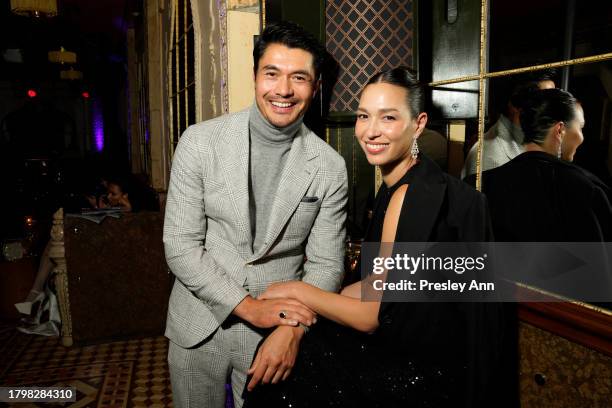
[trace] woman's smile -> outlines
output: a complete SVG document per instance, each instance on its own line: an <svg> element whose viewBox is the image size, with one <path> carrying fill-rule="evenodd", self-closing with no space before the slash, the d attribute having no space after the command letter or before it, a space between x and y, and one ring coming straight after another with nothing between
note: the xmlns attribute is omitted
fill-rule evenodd
<svg viewBox="0 0 612 408"><path fill-rule="evenodd" d="M368 154L378 154L384 151L389 145L389 143L376 143L366 142L365 145Z"/></svg>

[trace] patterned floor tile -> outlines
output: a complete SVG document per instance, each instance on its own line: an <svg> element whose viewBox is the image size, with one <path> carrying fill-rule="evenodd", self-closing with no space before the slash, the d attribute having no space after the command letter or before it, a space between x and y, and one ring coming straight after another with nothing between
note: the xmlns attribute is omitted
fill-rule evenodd
<svg viewBox="0 0 612 408"><path fill-rule="evenodd" d="M73 403L56 404L50 403L22 403L13 405L20 408L31 407L112 408L151 407L172 407L172 396L166 359L168 343L164 337L127 340L90 346L64 348L58 338L27 335L17 332L13 326L0 324L0 353L3 357L0 361L0 386L75 386L77 393L77 401ZM5 404L0 406L14 406Z"/></svg>

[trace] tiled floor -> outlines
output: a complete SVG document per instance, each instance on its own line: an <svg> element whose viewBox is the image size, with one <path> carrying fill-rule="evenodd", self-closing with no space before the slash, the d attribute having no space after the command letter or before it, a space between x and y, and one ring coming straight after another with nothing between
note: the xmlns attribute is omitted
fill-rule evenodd
<svg viewBox="0 0 612 408"><path fill-rule="evenodd" d="M166 359L167 353L167 339L161 336L157 337L123 341L82 347L63 347L58 338L27 335L19 332L10 324L0 324L0 386L62 386L71 385L77 389L77 401L69 404L18 404L13 406L24 407L48 407L52 406L75 407L172 407L172 396Z"/></svg>

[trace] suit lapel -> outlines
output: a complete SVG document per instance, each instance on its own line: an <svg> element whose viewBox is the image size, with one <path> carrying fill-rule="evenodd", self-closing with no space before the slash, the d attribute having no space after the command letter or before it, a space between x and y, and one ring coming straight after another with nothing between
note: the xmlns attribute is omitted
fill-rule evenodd
<svg viewBox="0 0 612 408"><path fill-rule="evenodd" d="M237 227L236 246L245 258L251 257L252 253L249 205L249 191L248 187L249 175L249 118L248 109L234 116L225 132L224 142L215 146L219 162L222 168L232 207L228 211L233 211Z"/></svg>
<svg viewBox="0 0 612 408"><path fill-rule="evenodd" d="M314 158L318 156L317 152L308 142L307 136L309 131L303 124L293 141L287 160L282 171L281 176L273 202L266 231L266 238L264 243L252 259L255 260L265 255L274 243L291 216L296 209L318 171L318 167Z"/></svg>
<svg viewBox="0 0 612 408"><path fill-rule="evenodd" d="M425 156L421 156L421 163L413 169L412 181L406 193L401 212L400 221L396 235L396 242L424 242L428 241L435 226L444 199L447 186L441 170Z"/></svg>

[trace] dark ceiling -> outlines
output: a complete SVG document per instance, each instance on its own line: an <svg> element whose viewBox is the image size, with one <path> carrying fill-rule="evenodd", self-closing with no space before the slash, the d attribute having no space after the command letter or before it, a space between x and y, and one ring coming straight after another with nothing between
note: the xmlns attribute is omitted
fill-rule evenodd
<svg viewBox="0 0 612 408"><path fill-rule="evenodd" d="M47 62L47 51L57 50L61 47L77 53L78 59L75 69L82 70L86 81L101 74L100 70L109 64L121 64L125 62L126 48L125 31L139 22L143 0L58 0L58 16L51 18L33 18L14 15L10 10L10 1L2 2L0 13L0 55L8 49L19 49L24 63L8 62L0 56L0 80L23 81L30 82L59 78L59 70L66 68Z"/></svg>

